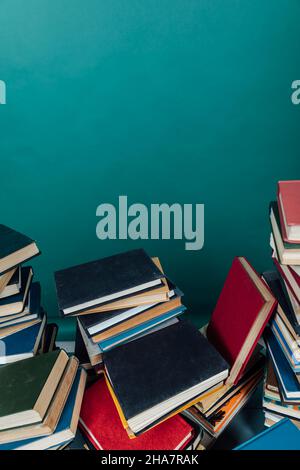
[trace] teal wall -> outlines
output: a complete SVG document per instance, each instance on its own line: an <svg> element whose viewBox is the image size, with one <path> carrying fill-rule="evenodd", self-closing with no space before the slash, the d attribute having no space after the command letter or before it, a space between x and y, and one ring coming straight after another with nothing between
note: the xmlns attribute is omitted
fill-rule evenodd
<svg viewBox="0 0 300 470"><path fill-rule="evenodd" d="M185 252L182 241L149 241L142 244L151 254L160 256L165 269L185 292L185 301L195 319L200 325L212 310L233 256L239 254L246 255L259 271L270 266L268 203L275 195L277 179L300 178L300 106L291 105L291 82L300 78L300 45L299 34L300 2L296 0L19 0L0 0L0 78L7 82L7 104L0 107L0 206L1 222L19 229L37 239L43 254L34 263L36 275L42 282L44 301L50 316L58 315L52 271L140 245L131 241L99 241L96 237L96 207L102 202L116 202L119 194L128 194L129 202L158 203L162 202L205 203L205 247L199 252ZM70 337L69 321L65 321L61 336Z"/></svg>

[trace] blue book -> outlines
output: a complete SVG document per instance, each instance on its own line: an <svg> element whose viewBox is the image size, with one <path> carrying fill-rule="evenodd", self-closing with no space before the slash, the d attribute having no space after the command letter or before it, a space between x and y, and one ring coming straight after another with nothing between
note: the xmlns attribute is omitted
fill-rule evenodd
<svg viewBox="0 0 300 470"><path fill-rule="evenodd" d="M269 329L265 333L265 338L268 350L272 361L279 386L286 402L292 402L300 399L300 385L295 374L292 369L283 352L273 332Z"/></svg>
<svg viewBox="0 0 300 470"><path fill-rule="evenodd" d="M100 350L104 352L110 349L127 341L132 338L134 338L142 333L154 328L163 323L169 320L182 314L186 310L185 306L181 305L181 306L141 324L129 330L123 332L104 341L98 343Z"/></svg>
<svg viewBox="0 0 300 470"><path fill-rule="evenodd" d="M61 445L73 439L74 439L76 433L81 405L86 381L86 372L82 369L78 369L77 373L75 378L68 398L62 413L58 424L54 433L50 435L37 438L27 439L22 441L12 442L0 445L0 450L44 450Z"/></svg>
<svg viewBox="0 0 300 470"><path fill-rule="evenodd" d="M13 315L22 312L25 306L27 298L33 275L32 267L23 267L21 270L21 289L19 293L6 298L0 299L0 316Z"/></svg>
<svg viewBox="0 0 300 470"><path fill-rule="evenodd" d="M294 354L283 335L279 327L275 321L273 320L271 324L271 328L274 334L277 339L279 345L295 374L300 373L300 361L297 360Z"/></svg>
<svg viewBox="0 0 300 470"><path fill-rule="evenodd" d="M296 426L288 419L283 419L277 423L266 430L237 447L233 450L300 450L300 432Z"/></svg>
<svg viewBox="0 0 300 470"><path fill-rule="evenodd" d="M38 349L46 324L46 314L44 314L40 321L19 331L8 335L0 339L0 364L5 364L14 362L34 356Z"/></svg>

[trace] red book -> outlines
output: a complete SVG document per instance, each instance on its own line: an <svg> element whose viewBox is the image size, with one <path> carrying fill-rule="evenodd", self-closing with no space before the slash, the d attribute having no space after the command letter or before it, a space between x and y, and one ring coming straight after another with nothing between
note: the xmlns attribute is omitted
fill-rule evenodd
<svg viewBox="0 0 300 470"><path fill-rule="evenodd" d="M255 271L244 257L236 257L233 262L209 324L207 330L207 336L209 340L218 350L230 365L231 367L227 383L231 383L236 384L239 380L277 303L271 292Z"/></svg>
<svg viewBox="0 0 300 470"><path fill-rule="evenodd" d="M280 181L278 184L278 196L277 194L279 212L281 225L282 229L282 237L285 242L292 243L300 243L300 180L292 180L290 181Z"/></svg>
<svg viewBox="0 0 300 470"><path fill-rule="evenodd" d="M119 415L107 386L104 378L102 377L85 391L80 414L79 425L81 429L96 449L103 450L180 450L186 447L193 437L193 428L179 415L172 417L134 439L130 439L120 420Z"/></svg>

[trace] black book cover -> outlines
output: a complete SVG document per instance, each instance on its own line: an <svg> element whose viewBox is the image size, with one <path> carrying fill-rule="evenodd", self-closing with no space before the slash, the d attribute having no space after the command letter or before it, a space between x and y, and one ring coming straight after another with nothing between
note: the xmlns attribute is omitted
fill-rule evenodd
<svg viewBox="0 0 300 470"><path fill-rule="evenodd" d="M137 249L98 260L76 266L55 272L55 278L59 309L64 310L70 308L114 294L164 277L163 275L143 249Z"/></svg>
<svg viewBox="0 0 300 470"><path fill-rule="evenodd" d="M7 286L18 285L20 280L21 274L21 269L19 266L15 271L13 275L7 285Z"/></svg>
<svg viewBox="0 0 300 470"><path fill-rule="evenodd" d="M76 323L75 349L74 355L78 358L80 365L85 364L89 364L90 360L81 334L78 326Z"/></svg>
<svg viewBox="0 0 300 470"><path fill-rule="evenodd" d="M0 224L0 259L4 258L27 246L35 242L31 238L19 232L4 225Z"/></svg>
<svg viewBox="0 0 300 470"><path fill-rule="evenodd" d="M263 276L282 309L286 316L289 321L297 334L300 335L300 326L297 321L296 317L283 281L278 271L268 271L263 273Z"/></svg>
<svg viewBox="0 0 300 470"><path fill-rule="evenodd" d="M183 319L174 325L143 337L135 341L120 346L105 353L103 357L104 363L115 393L125 416L127 420L148 409L228 369L228 365L222 357L194 325ZM126 367L123 366L126 359Z"/></svg>

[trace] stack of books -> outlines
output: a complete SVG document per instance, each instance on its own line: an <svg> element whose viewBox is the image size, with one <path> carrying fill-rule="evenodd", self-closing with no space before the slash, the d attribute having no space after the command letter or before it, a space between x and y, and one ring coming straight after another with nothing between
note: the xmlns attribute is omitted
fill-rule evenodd
<svg viewBox="0 0 300 470"><path fill-rule="evenodd" d="M158 259L151 259L142 249L129 252L60 271L55 274L59 306L63 315L74 315L78 316L77 349L83 350L81 363L102 365L103 373L85 393L79 422L81 430L93 448L109 450L126 449L171 449L195 448L202 439L204 430L210 435L212 441L218 436L254 392L263 376L264 359L258 341L277 304L271 292L244 257L235 258L208 327L202 332L182 317L184 308L181 302L182 293L164 274ZM154 295L165 295L154 302L146 299Z"/></svg>
<svg viewBox="0 0 300 470"><path fill-rule="evenodd" d="M206 328L206 334L208 339L224 357L230 366L229 375L224 385L219 385L208 390L201 396L196 404L183 413L201 424L205 431L205 435L202 443L205 448L211 447L215 442L216 438L220 435L253 394L263 377L265 359L262 353L262 347L257 343L277 304L276 300L270 290L244 257L239 257L234 260L210 321Z"/></svg>
<svg viewBox="0 0 300 470"><path fill-rule="evenodd" d="M0 364L10 363L34 356L40 350L46 350L46 336L49 338L50 329L46 335L46 315L41 305L41 289L39 282L33 282L33 269L29 266L22 266L26 262L40 253L36 244L31 238L3 225L0 225Z"/></svg>
<svg viewBox="0 0 300 470"><path fill-rule="evenodd" d="M3 365L0 369L0 450L35 450L58 449L68 444L75 437L86 380L86 373L83 369L78 367L78 360L73 356L69 357L64 350L58 350L38 355L9 364Z"/></svg>
<svg viewBox="0 0 300 470"><path fill-rule="evenodd" d="M92 367L98 372L102 371L103 361L103 353L132 340L154 331L161 329L178 322L178 317L186 310L181 300L183 294L164 274L158 258L151 258L141 249L116 255L56 272L55 276L59 308L63 316L77 316L76 353L82 365L88 369Z"/></svg>
<svg viewBox="0 0 300 470"><path fill-rule="evenodd" d="M263 273L264 278L278 300L278 307L275 315L270 324L270 328L266 335L266 342L269 355L269 362L265 379L263 404L265 413L265 426L270 426L287 416L300 421L300 289L300 181L280 181L278 185L277 201L271 203L270 208L272 257L276 267L276 271Z"/></svg>

